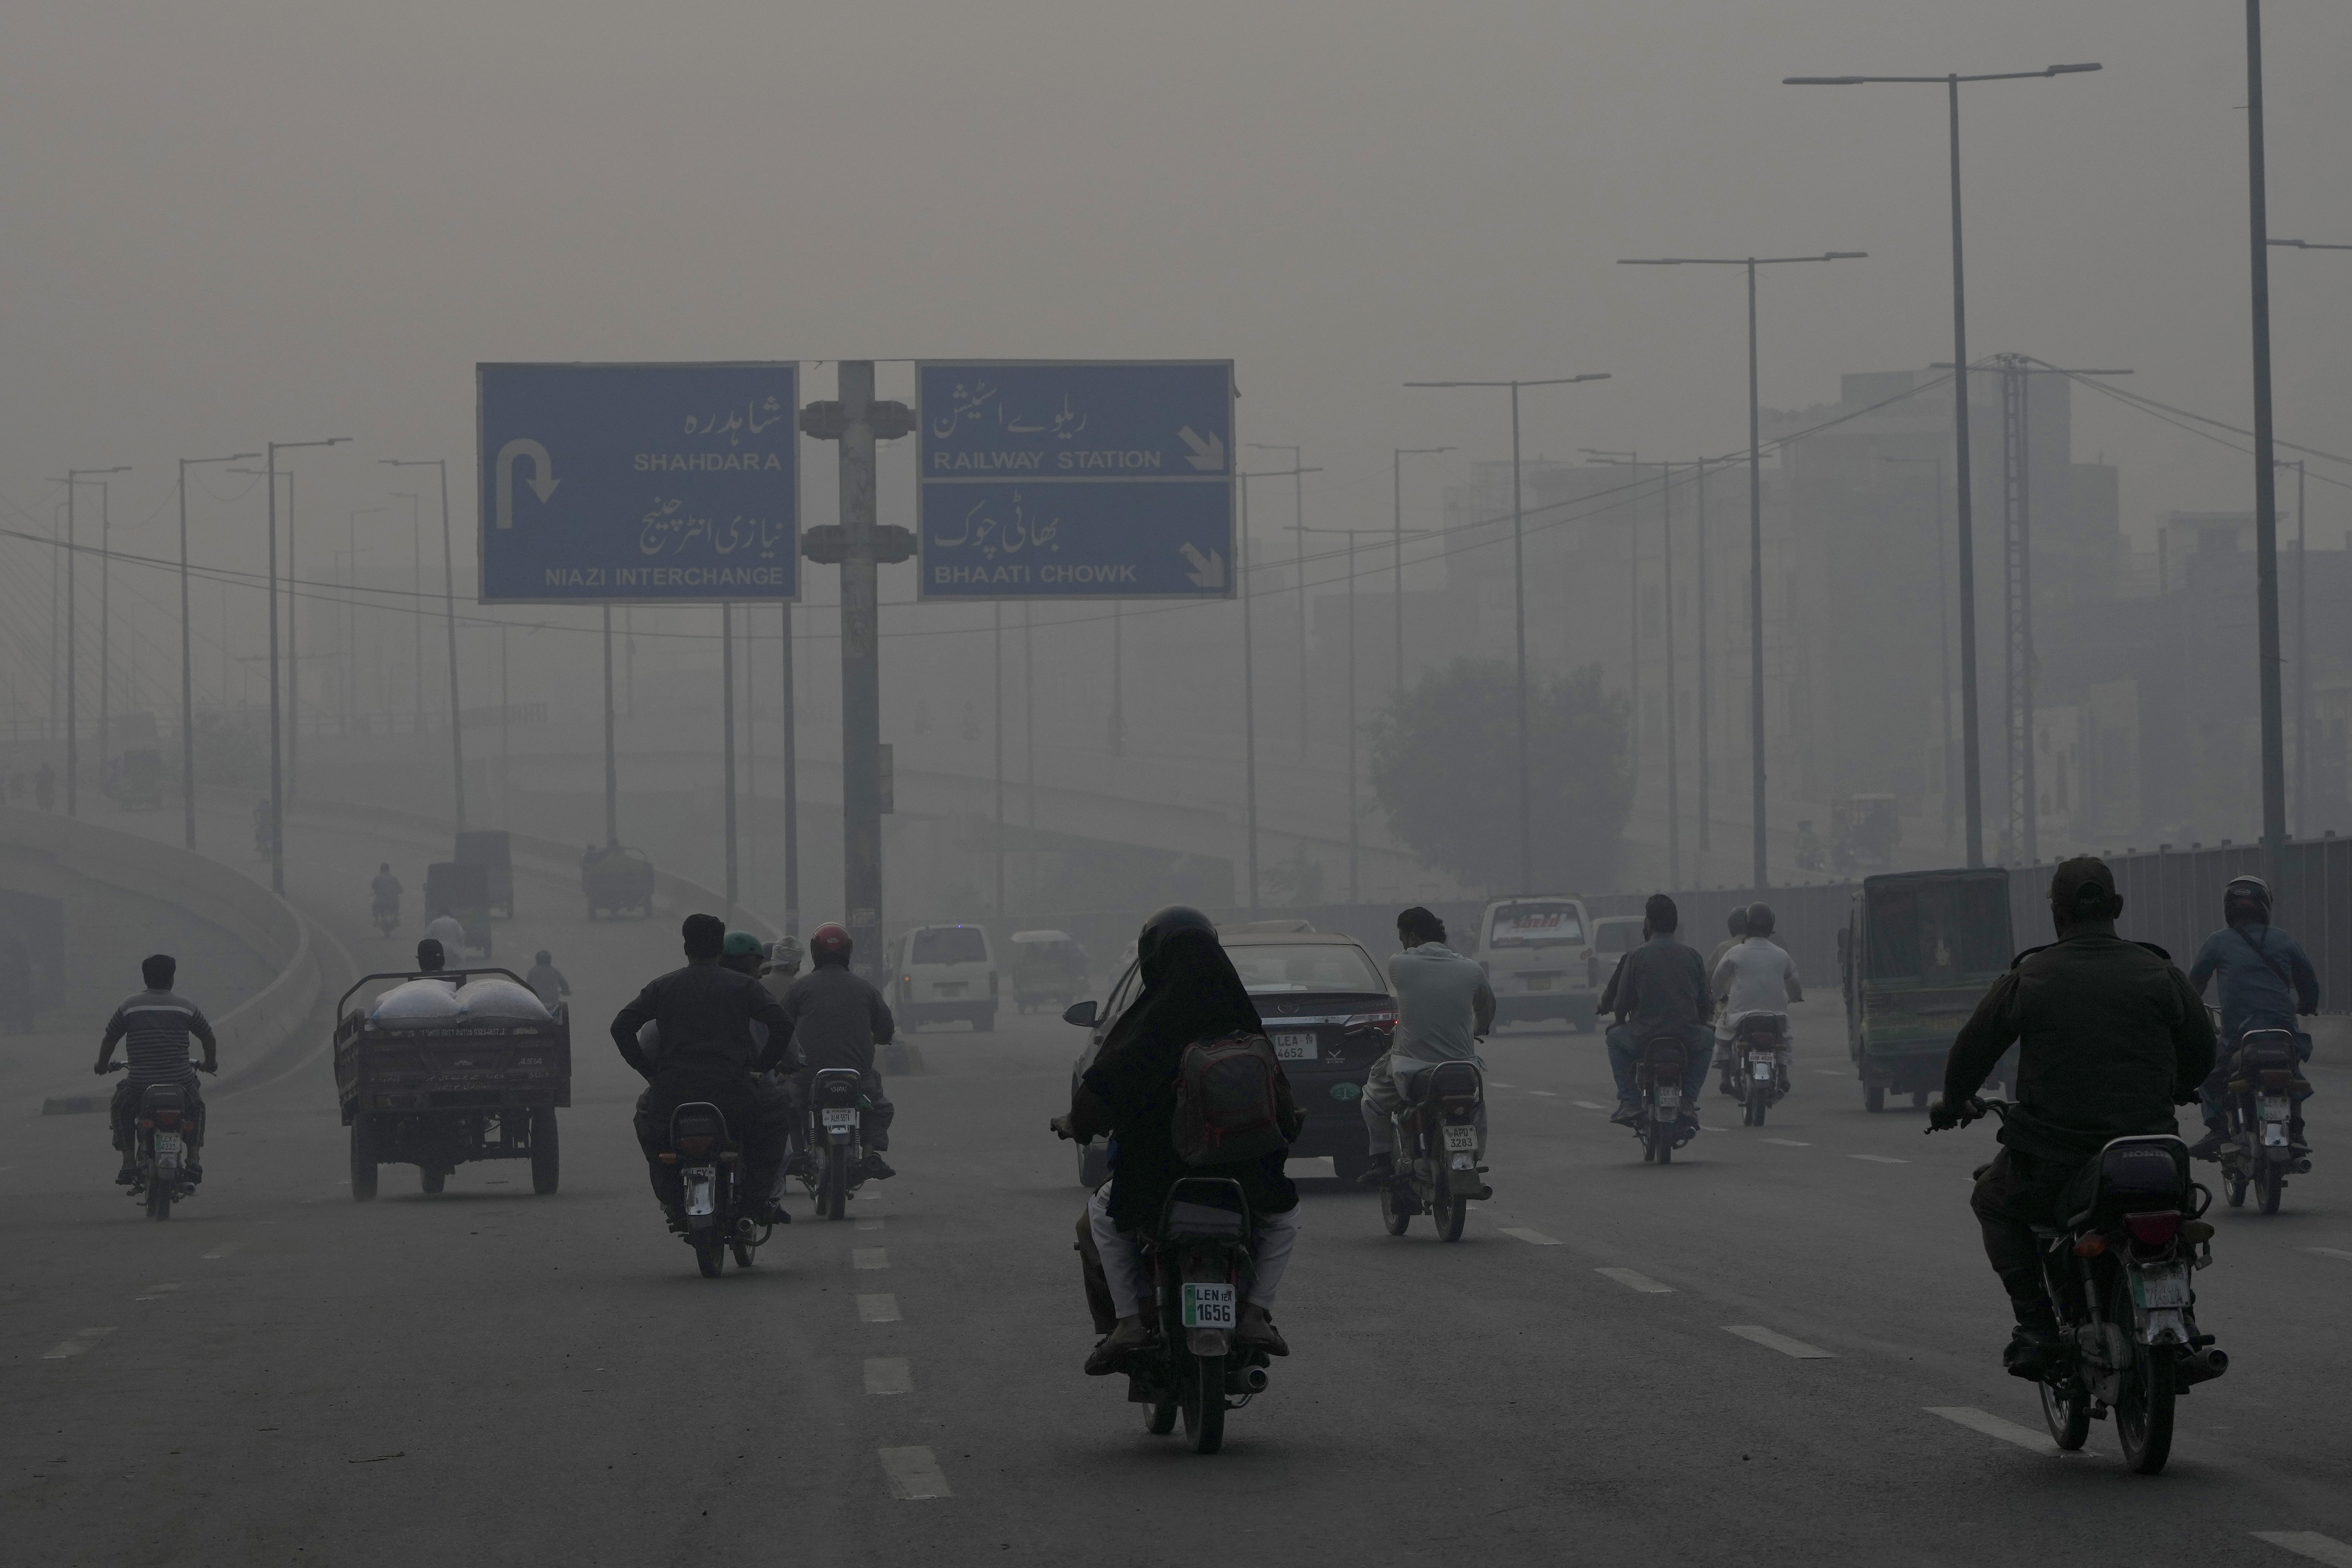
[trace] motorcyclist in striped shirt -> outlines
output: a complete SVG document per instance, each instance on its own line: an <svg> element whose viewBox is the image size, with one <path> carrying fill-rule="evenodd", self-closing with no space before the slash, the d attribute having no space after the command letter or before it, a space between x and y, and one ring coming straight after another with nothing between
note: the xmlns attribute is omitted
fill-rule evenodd
<svg viewBox="0 0 2352 1568"><path fill-rule="evenodd" d="M145 1087L169 1082L184 1086L189 1098L187 1183L200 1183L205 1110L194 1074L217 1071L217 1044L210 1022L194 1004L173 991L176 959L160 953L142 960L142 971L146 988L121 1004L107 1022L94 1071L102 1076L118 1070L127 1074L112 1096L110 1120L122 1163L116 1180L123 1186L136 1184L136 1143L130 1123ZM203 1046L203 1061L191 1062L187 1049L192 1037ZM122 1044L125 1061L117 1064L111 1061L117 1043Z"/></svg>

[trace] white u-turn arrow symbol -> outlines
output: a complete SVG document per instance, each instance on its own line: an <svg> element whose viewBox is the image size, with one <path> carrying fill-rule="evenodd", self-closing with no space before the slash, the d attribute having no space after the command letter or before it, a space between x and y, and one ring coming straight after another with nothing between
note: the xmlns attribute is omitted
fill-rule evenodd
<svg viewBox="0 0 2352 1568"><path fill-rule="evenodd" d="M508 441L499 452L496 466L495 527L499 529L511 528L515 464L519 458L529 456L534 463L534 477L530 481L532 490L543 504L551 497L560 482L552 474L551 457L543 444L536 440L525 437Z"/></svg>

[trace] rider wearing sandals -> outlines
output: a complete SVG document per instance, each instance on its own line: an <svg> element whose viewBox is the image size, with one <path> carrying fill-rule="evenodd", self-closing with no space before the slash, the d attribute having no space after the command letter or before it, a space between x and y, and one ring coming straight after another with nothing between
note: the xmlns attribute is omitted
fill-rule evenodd
<svg viewBox="0 0 2352 1568"><path fill-rule="evenodd" d="M2016 1102L1999 1134L2002 1153L1979 1172L1971 1199L1988 1258L2011 1300L2017 1326L2003 1360L2011 1375L2039 1381L2061 1346L2053 1303L2046 1298L2032 1227L2055 1224L2057 1202L2075 1175L2114 1137L2178 1134L2173 1107L2189 1103L2213 1062L2214 1034L2203 1004L2161 947L2120 939L2115 926L2124 904L2105 862L2085 855L2061 863L2048 893L2057 941L2022 952L1985 995L1950 1048L1942 1095L1930 1108L1931 1126L1947 1129L1983 1113L1971 1100L2012 1042L2017 1042Z"/></svg>
<svg viewBox="0 0 2352 1568"><path fill-rule="evenodd" d="M2189 984L2201 998L2208 983L2218 979L2222 1040L2229 1045L2200 1088L2200 1098L2208 1134L2189 1150L2194 1158L2216 1159L2227 1139L2228 1061L2248 1030L2284 1030L2296 1034L2298 1061L2310 1060L2311 1036L2296 1028L2295 1017L2317 1012L2319 983L2313 963L2293 936L2271 925L2272 898L2267 883L2254 876L2233 879L2223 891L2224 928L2205 940L2189 971ZM2288 1138L2297 1156L2308 1154L2302 1113L2305 1091L2294 1096Z"/></svg>

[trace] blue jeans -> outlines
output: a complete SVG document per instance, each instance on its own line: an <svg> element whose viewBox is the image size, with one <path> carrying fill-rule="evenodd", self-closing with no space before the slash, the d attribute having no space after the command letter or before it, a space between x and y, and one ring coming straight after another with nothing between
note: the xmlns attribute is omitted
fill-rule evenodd
<svg viewBox="0 0 2352 1568"><path fill-rule="evenodd" d="M1639 1098L1634 1081L1639 1048L1647 1036L1624 1024L1611 1026L1604 1038L1621 1106L1634 1103ZM1690 1052L1690 1065L1684 1077L1686 1097L1704 1085L1712 1064L1715 1042L1710 1027L1696 1024L1681 1028L1653 1030L1650 1034L1679 1032L1684 1036Z"/></svg>

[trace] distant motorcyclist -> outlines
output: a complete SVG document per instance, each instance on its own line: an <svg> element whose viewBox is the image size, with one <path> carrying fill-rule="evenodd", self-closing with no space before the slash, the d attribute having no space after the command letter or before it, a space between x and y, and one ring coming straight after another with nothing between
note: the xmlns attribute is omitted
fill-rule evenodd
<svg viewBox="0 0 2352 1568"><path fill-rule="evenodd" d="M110 1118L115 1146L122 1156L117 1185L135 1186L137 1142L131 1123L143 1091L154 1083L181 1085L189 1102L185 1125L189 1155L184 1179L192 1186L200 1182L205 1111L194 1074L217 1071L217 1045L211 1025L195 1004L173 992L176 959L159 953L141 963L145 989L121 1004L107 1022L94 1071L100 1076L121 1070L126 1075L112 1095ZM203 1046L202 1063L190 1062L187 1045L192 1037ZM125 1062L119 1068L110 1061L118 1041L123 1045Z"/></svg>
<svg viewBox="0 0 2352 1568"><path fill-rule="evenodd" d="M446 956L455 956L461 960L467 947L467 936L463 925L454 915L446 904L437 907L434 917L425 926L425 936L440 942Z"/></svg>
<svg viewBox="0 0 2352 1568"><path fill-rule="evenodd" d="M781 1001L801 972L803 956L803 945L795 936L787 935L777 939L769 948L767 959L758 972L763 985Z"/></svg>
<svg viewBox="0 0 2352 1568"><path fill-rule="evenodd" d="M562 998L572 994L572 988L563 974L553 965L551 950L541 949L536 953L533 967L525 974L526 984L551 1013L560 1004Z"/></svg>
<svg viewBox="0 0 2352 1568"><path fill-rule="evenodd" d="M817 1071L847 1068L860 1072L865 1109L861 1122L865 1155L857 1173L867 1179L887 1179L897 1173L881 1156L887 1148L895 1108L885 1093L875 1062L875 1046L891 1041L896 1023L880 991L849 967L854 945L846 928L829 921L813 932L807 947L813 968L790 985L782 1004L803 1059L797 1081L797 1103L805 1105ZM812 1156L806 1148L793 1149L793 1173L802 1174Z"/></svg>
<svg viewBox="0 0 2352 1568"><path fill-rule="evenodd" d="M1707 958L1706 967L1708 974L1713 976L1726 955L1748 936L1749 905L1734 905L1727 916L1727 937L1717 946Z"/></svg>
<svg viewBox="0 0 2352 1568"><path fill-rule="evenodd" d="M1464 1059L1484 1064L1475 1049L1492 1026L1496 1000L1480 965L1445 946L1447 934L1442 920L1428 909L1416 905L1399 914L1396 924L1402 950L1388 960L1388 974L1399 1004L1399 1019L1390 1045L1369 1070L1360 1102L1371 1161L1360 1181L1366 1186L1381 1186L1394 1180L1393 1119L1411 1102L1416 1081L1433 1064ZM1486 1136L1483 1100L1477 1113L1477 1137L1482 1154Z"/></svg>
<svg viewBox="0 0 2352 1568"><path fill-rule="evenodd" d="M1698 952L1677 940L1678 908L1670 895L1652 894L1645 904L1642 943L1623 956L1608 999L1618 1020L1604 1036L1619 1103L1611 1121L1622 1125L1637 1125L1641 1113L1634 1068L1642 1043L1663 1034L1682 1037L1690 1053L1685 1082L1703 1083L1712 1061L1714 1040L1707 1024L1713 1009L1706 974ZM1696 1096L1685 1099L1681 1119L1696 1125Z"/></svg>
<svg viewBox="0 0 2352 1568"><path fill-rule="evenodd" d="M1787 1004L1802 1000L1801 984L1793 956L1771 940L1777 922L1774 911L1760 901L1746 909L1746 937L1723 948L1711 972L1712 995L1725 1006L1719 1013L1715 1036L1723 1051L1726 1092L1730 1092L1730 1073L1735 1070L1729 1043L1739 1021L1752 1011L1780 1015L1783 1019L1775 1053L1782 1092L1790 1088L1793 1056L1792 1039L1785 1020Z"/></svg>
<svg viewBox="0 0 2352 1568"><path fill-rule="evenodd" d="M2317 1012L2319 983L2313 963L2293 936L2271 925L2272 897L2268 884L2256 876L2232 879L2222 894L2225 928L2206 939L2189 969L2188 983L2201 997L2208 984L2218 978L2222 1051L2199 1093L2207 1133L2189 1151L2195 1158L2216 1158L2227 1138L2229 1060L2248 1030L2284 1030L2296 1034L2298 1061L2309 1061L2313 1046L2309 1034L2296 1028L2295 1018ZM2308 1091L2294 1095L2288 1138L2296 1155L2308 1155L2302 1111Z"/></svg>
<svg viewBox="0 0 2352 1568"><path fill-rule="evenodd" d="M758 1093L752 1078L782 1059L793 1034L782 1009L756 981L719 964L727 930L718 917L698 913L687 917L681 929L687 965L653 980L614 1018L609 1032L623 1059L649 1082L637 1103L635 1126L656 1196L674 1222L681 1222L683 1197L678 1170L657 1158L667 1146L671 1114L680 1104L704 1101L718 1107L742 1154L745 1193L771 1194L783 1151L784 1122L775 1103ZM649 1058L640 1044L639 1033L648 1023L656 1026L659 1058ZM764 1047L755 1044L752 1024L764 1025L769 1034Z"/></svg>
<svg viewBox="0 0 2352 1568"><path fill-rule="evenodd" d="M379 872L371 882L373 912L380 917L388 913L396 922L404 891L402 883L392 873L388 862L380 863Z"/></svg>
<svg viewBox="0 0 2352 1568"><path fill-rule="evenodd" d="M1981 1228L1986 1253L2011 1301L2017 1325L2003 1361L2012 1375L2039 1381L2061 1347L2053 1308L2046 1298L2032 1227L2054 1223L2056 1202L2078 1172L2113 1137L2176 1134L2175 1105L2189 1103L2213 1061L2215 1037L2203 1003L2161 948L2121 939L2114 927L2124 904L2105 862L2084 855L2058 865L2048 891L2056 942L2023 952L1983 997L1949 1051L1941 1097L1930 1107L1931 1126L1948 1129L1981 1111L1971 1100L2012 1042L2017 1043L2016 1101L1998 1136L2003 1151L1979 1173L1970 1202Z"/></svg>
<svg viewBox="0 0 2352 1568"><path fill-rule="evenodd" d="M1243 1345L1286 1356L1288 1348L1269 1317L1298 1229L1297 1192L1283 1171L1287 1148L1239 1164L1190 1166L1179 1159L1173 1135L1177 1065L1187 1045L1239 1032L1263 1034L1264 1024L1207 917L1197 910L1175 905L1157 913L1143 925L1136 948L1143 988L1114 1024L1095 1061L1074 1091L1070 1111L1052 1123L1057 1134L1082 1142L1107 1134L1112 1141L1112 1176L1091 1198L1081 1249L1092 1300L1098 1270L1116 1323L1086 1363L1089 1375L1107 1375L1150 1340L1140 1305L1145 1287L1139 1238L1154 1225L1173 1182L1187 1176L1231 1178L1240 1184L1256 1226L1250 1279L1235 1333ZM1276 1079L1285 1137L1295 1138L1303 1124L1277 1063Z"/></svg>

